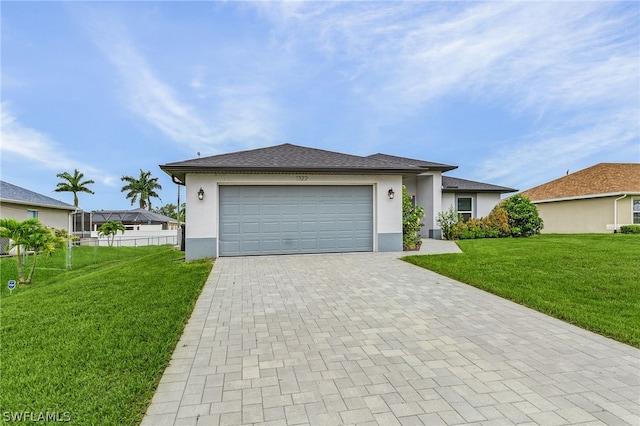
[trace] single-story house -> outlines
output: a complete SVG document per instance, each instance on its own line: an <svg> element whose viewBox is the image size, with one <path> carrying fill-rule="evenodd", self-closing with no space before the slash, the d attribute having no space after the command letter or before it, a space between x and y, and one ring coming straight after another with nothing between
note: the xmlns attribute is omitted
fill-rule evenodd
<svg viewBox="0 0 640 426"><path fill-rule="evenodd" d="M106 237L101 237L98 230L101 225L109 221L121 221L125 228L125 233L118 232L115 236L116 245L135 245L178 244L178 231L179 225L177 219L144 209L140 208L130 210L103 210L91 212L89 216L90 230L91 228L90 237L97 239L99 244L106 243ZM87 221L85 213L83 217L86 226Z"/></svg>
<svg viewBox="0 0 640 426"><path fill-rule="evenodd" d="M70 214L78 209L74 206L44 195L29 190L4 181L0 181L0 218L12 218L20 221L32 218L36 218L45 226L52 228L68 230L70 225Z"/></svg>
<svg viewBox="0 0 640 426"><path fill-rule="evenodd" d="M69 230L70 224L70 214L76 210L75 206L63 202L55 199L29 190L4 181L0 181L0 218L5 219L14 219L20 221L33 218L37 218L42 224L50 228ZM0 242L0 254L5 254L4 249L9 241L3 238Z"/></svg>
<svg viewBox="0 0 640 426"><path fill-rule="evenodd" d="M500 194L514 189L453 178L444 178L441 174L458 167L444 164L379 154L364 157L288 144L170 163L159 166L177 183L185 185L187 205L185 255L187 259L223 256L300 253L375 251L385 252L402 251L402 190L404 185L417 204L425 208L423 236L441 238L436 221L437 214L452 205L462 208L461 213L474 216L486 215L500 199Z"/></svg>
<svg viewBox="0 0 640 426"><path fill-rule="evenodd" d="M155 212L140 208L128 210L108 210L92 211L91 216L92 230L96 231L104 223L110 221L118 221L122 222L126 229L130 231L155 230L178 230L178 223L176 218L172 218Z"/></svg>
<svg viewBox="0 0 640 426"><path fill-rule="evenodd" d="M640 224L640 163L600 163L527 190L521 193L535 204L544 223L543 233L603 233L616 232L621 226L631 224Z"/></svg>

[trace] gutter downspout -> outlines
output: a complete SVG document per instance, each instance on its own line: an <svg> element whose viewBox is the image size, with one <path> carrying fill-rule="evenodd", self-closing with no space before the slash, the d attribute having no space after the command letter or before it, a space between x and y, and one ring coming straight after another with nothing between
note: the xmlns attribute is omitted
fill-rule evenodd
<svg viewBox="0 0 640 426"><path fill-rule="evenodd" d="M617 233L617 205L618 201L623 199L629 194L623 194L622 196L614 200L614 233Z"/></svg>

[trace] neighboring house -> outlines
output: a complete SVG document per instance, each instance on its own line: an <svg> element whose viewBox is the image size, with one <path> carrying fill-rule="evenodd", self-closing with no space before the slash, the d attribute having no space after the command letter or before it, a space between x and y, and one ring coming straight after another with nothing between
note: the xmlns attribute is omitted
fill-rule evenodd
<svg viewBox="0 0 640 426"><path fill-rule="evenodd" d="M440 237L436 216L450 200L463 199L465 194L475 200L468 211L474 214L487 211L491 196L497 203L500 193L515 190L452 178L448 183L450 187L443 192L443 172L454 170L456 166L378 154L367 157L357 156L287 144L171 163L159 166L174 180L186 186L187 213L186 224L186 259L223 256L304 253L373 251L386 252L402 251L402 189L405 184L409 193L415 196L415 203L426 208L424 236Z"/></svg>
<svg viewBox="0 0 640 426"><path fill-rule="evenodd" d="M126 229L124 234L118 232L116 239L121 241L132 240L140 240L143 244L145 239L155 239L152 243L176 243L178 224L177 219L168 217L145 209L137 208L130 210L107 210L95 211L90 214L91 232L91 236L95 238L100 236L98 230L101 225L109 221L118 221L122 222Z"/></svg>
<svg viewBox="0 0 640 426"><path fill-rule="evenodd" d="M52 198L0 180L0 218L12 218L20 221L31 218L37 218L45 226L52 228L68 230L70 223L70 214L76 210L74 206Z"/></svg>
<svg viewBox="0 0 640 426"><path fill-rule="evenodd" d="M527 197L535 204L544 223L543 233L601 233L616 232L622 225L633 224L640 224L640 163L600 163L587 168L522 192L522 195Z"/></svg>
<svg viewBox="0 0 640 426"><path fill-rule="evenodd" d="M110 221L118 221L122 222L126 229L130 231L157 230L155 231L177 230L178 226L177 219L165 216L161 214L150 211L140 208L129 210L103 210L91 212L92 230L96 231L104 223Z"/></svg>
<svg viewBox="0 0 640 426"><path fill-rule="evenodd" d="M32 218L36 218L44 225L50 228L69 230L70 222L70 214L76 210L74 206L52 198L0 180L0 218L5 219L11 218L20 221ZM0 241L0 254L4 254L4 249L9 241Z"/></svg>

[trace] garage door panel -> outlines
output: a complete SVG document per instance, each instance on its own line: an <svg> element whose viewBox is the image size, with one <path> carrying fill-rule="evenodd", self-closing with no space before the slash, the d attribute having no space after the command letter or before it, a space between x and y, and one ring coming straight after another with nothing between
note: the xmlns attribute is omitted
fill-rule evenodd
<svg viewBox="0 0 640 426"><path fill-rule="evenodd" d="M261 206L258 204L246 204L242 206L241 211L241 215L246 217L247 216L260 216L261 214Z"/></svg>
<svg viewBox="0 0 640 426"><path fill-rule="evenodd" d="M264 254L369 251L373 250L373 208L372 186L220 186L220 256Z"/></svg>
<svg viewBox="0 0 640 426"><path fill-rule="evenodd" d="M312 203L308 203L306 204L302 204L300 207L300 213L305 216L310 215L316 215L318 212L318 206L316 203L310 204Z"/></svg>
<svg viewBox="0 0 640 426"><path fill-rule="evenodd" d="M280 215L280 206L276 204L263 204L262 207L262 215L265 216L271 215L278 216Z"/></svg>
<svg viewBox="0 0 640 426"><path fill-rule="evenodd" d="M283 204L280 211L282 216L298 216L299 214L299 207L297 204L287 203L288 204Z"/></svg>
<svg viewBox="0 0 640 426"><path fill-rule="evenodd" d="M280 231L280 226L279 222L263 222L262 224L261 231L265 234L278 234Z"/></svg>
<svg viewBox="0 0 640 426"><path fill-rule="evenodd" d="M246 234L252 233L259 234L261 230L261 227L259 222L248 222L242 224L242 232Z"/></svg>

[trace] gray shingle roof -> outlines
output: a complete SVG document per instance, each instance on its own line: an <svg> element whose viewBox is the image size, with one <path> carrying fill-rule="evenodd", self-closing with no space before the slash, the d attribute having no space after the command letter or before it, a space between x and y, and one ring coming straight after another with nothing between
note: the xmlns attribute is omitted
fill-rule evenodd
<svg viewBox="0 0 640 426"><path fill-rule="evenodd" d="M439 163L430 162L422 160L408 158L389 155L388 154L376 153L365 158L376 159L394 163L401 164L409 166L414 166L429 170L446 171L452 170L457 168L459 166L456 166Z"/></svg>
<svg viewBox="0 0 640 426"><path fill-rule="evenodd" d="M442 176L442 192L493 192L504 193L515 192L518 190L516 189L495 185L448 176Z"/></svg>
<svg viewBox="0 0 640 426"><path fill-rule="evenodd" d="M236 171L267 172L331 172L354 173L419 173L429 168L440 167L436 170L450 170L456 167L417 160L397 161L400 157L383 158L383 154L365 157L306 147L286 143L275 146L231 153L212 156L165 164L160 166L162 170L183 180L185 173L194 172Z"/></svg>
<svg viewBox="0 0 640 426"><path fill-rule="evenodd" d="M143 209L137 208L138 209L126 210L104 210L92 212L92 222L95 224L101 224L111 220L114 221L120 221L124 224L131 224L138 223L142 224L153 223L157 223L176 222L176 219Z"/></svg>
<svg viewBox="0 0 640 426"><path fill-rule="evenodd" d="M0 200L4 202L8 202L20 204L69 210L76 210L75 206L63 202L52 198L26 189L9 183L4 181L0 181Z"/></svg>

